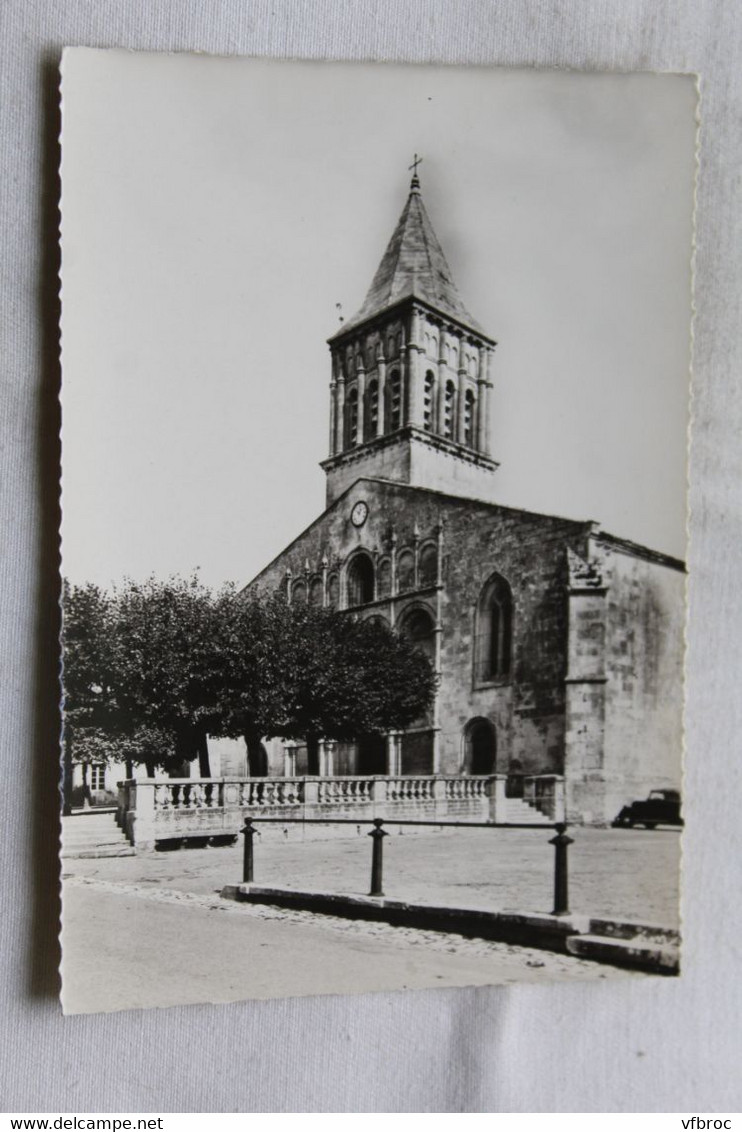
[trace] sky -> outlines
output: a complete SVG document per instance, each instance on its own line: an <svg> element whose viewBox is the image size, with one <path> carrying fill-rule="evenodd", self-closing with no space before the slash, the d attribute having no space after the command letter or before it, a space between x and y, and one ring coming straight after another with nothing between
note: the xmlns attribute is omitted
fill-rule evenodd
<svg viewBox="0 0 742 1132"><path fill-rule="evenodd" d="M76 49L66 50L62 70L62 251L63 571L74 583L198 572L206 584L246 583L322 511L329 428L329 337L361 303L405 202L413 154L421 154L422 197L467 308L498 344L492 368L491 423L500 503L601 524L604 530L684 558L696 89L690 76L269 61Z"/></svg>

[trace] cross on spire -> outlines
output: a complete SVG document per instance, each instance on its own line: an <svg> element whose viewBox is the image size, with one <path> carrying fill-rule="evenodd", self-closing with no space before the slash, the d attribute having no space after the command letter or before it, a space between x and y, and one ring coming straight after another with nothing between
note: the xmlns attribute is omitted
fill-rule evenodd
<svg viewBox="0 0 742 1132"><path fill-rule="evenodd" d="M420 183L417 168L422 162L424 158L420 157L415 152L413 163L407 168L413 171L410 187L412 191L420 188Z"/></svg>

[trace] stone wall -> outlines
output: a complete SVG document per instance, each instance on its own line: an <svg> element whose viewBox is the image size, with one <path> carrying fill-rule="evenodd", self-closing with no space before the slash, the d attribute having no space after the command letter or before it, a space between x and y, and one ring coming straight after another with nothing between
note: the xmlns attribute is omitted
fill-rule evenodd
<svg viewBox="0 0 742 1132"><path fill-rule="evenodd" d="M441 586L432 585L377 601L363 608L396 623L413 605L427 609L441 628L441 677L435 722L437 729L437 758L430 771L457 775L463 768L464 730L470 719L487 718L496 729L498 773L506 773L513 759L518 760L524 773L562 772L563 766L567 623L565 545L584 548L586 525L456 498L428 490L361 479L251 583L267 590L285 588L287 567L295 579L308 571L308 579L319 576L323 557L339 573L343 592L347 559L358 549L365 549L377 563L395 549L396 555L437 538L438 527L443 526ZM508 580L513 594L513 654L509 678L477 685L474 670L475 609L482 589L494 571ZM350 521L351 508L362 498L369 506L369 518L359 530Z"/></svg>
<svg viewBox="0 0 742 1132"><path fill-rule="evenodd" d="M680 570L615 551L609 555L606 563L607 601L605 766L606 786L605 818L610 821L625 803L645 796L651 788L680 788L682 768L682 732L685 607L685 574Z"/></svg>
<svg viewBox="0 0 742 1132"><path fill-rule="evenodd" d="M565 768L568 819L599 823L610 822L625 803L644 796L654 787L679 787L681 774L685 581L681 564L595 532L587 541L586 556L567 555L570 585Z"/></svg>

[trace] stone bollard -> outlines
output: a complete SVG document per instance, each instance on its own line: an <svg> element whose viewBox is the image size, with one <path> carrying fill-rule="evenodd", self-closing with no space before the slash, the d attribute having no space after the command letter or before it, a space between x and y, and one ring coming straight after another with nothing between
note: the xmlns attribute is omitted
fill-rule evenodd
<svg viewBox="0 0 742 1132"><path fill-rule="evenodd" d="M243 883L248 884L253 882L254 876L254 859L253 842L256 832L251 818L246 818L243 830L241 831L245 838L244 846L243 869Z"/></svg>
<svg viewBox="0 0 742 1132"><path fill-rule="evenodd" d="M372 863L370 896L383 896L383 839L388 834L382 829L383 819L377 818L373 822L374 827L368 834L372 839Z"/></svg>
<svg viewBox="0 0 742 1132"><path fill-rule="evenodd" d="M549 841L555 848L554 901L554 909L552 914L557 916L569 914L568 883L568 860L567 856L568 846L573 843L573 839L566 834L567 824L559 821L555 826L558 835Z"/></svg>

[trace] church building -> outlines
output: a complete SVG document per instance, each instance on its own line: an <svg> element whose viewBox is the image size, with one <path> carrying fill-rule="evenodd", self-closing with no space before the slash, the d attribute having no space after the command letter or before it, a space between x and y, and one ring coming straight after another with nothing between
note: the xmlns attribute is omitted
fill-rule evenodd
<svg viewBox="0 0 742 1132"><path fill-rule="evenodd" d="M510 793L537 799L560 787L568 821L608 823L625 803L657 787L679 787L682 740L682 682L685 578L683 562L606 533L598 524L527 512L498 504L497 459L490 442L496 340L465 308L423 202L416 169L405 205L361 308L330 337L329 453L322 465L327 480L325 511L247 586L285 593L287 600L328 606L383 620L410 636L431 659L440 681L432 709L407 731L348 744L323 743L318 766L308 766L306 747L273 740L265 743L265 766L249 768L244 754L222 752L221 774L452 776L506 775Z"/></svg>

